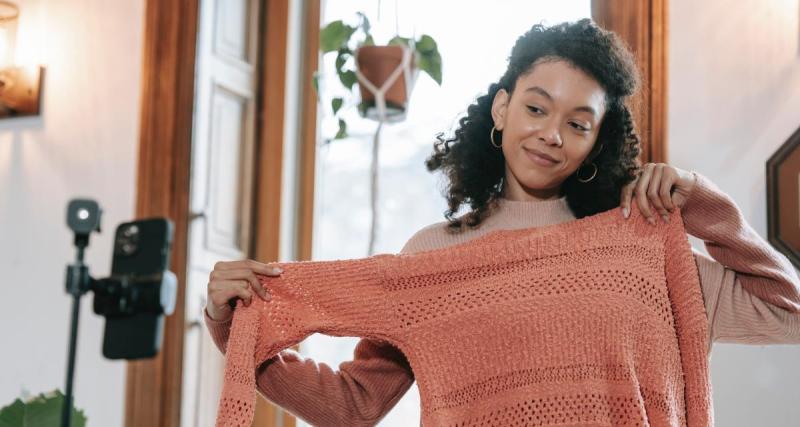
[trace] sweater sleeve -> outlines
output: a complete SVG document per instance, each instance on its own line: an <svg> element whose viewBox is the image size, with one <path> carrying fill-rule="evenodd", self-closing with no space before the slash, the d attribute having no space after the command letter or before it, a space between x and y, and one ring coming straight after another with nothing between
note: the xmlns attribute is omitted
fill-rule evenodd
<svg viewBox="0 0 800 427"><path fill-rule="evenodd" d="M274 263L284 271L278 276L268 276L255 273L258 280L268 289L271 296L270 302L255 298L246 308L241 299L237 300L237 307L234 311L225 354L224 380L217 413L217 426L248 426L253 420L258 385L257 376L264 364L314 333L320 333L332 336L352 336L389 340L383 333L396 323L392 316L385 315L394 312L394 301L389 296L386 285L386 264L395 254L377 254L364 258L315 261L292 261Z"/></svg>
<svg viewBox="0 0 800 427"><path fill-rule="evenodd" d="M414 376L404 354L391 344L362 337L355 347L353 360L340 363L337 371L325 363L319 363L291 349L283 350L263 363L257 370L256 385L258 391L267 399L309 423L322 426L337 425L375 425L392 409L414 382ZM206 311L204 317L213 341L219 350L224 354L229 334L232 316L222 322L211 319Z"/></svg>
<svg viewBox="0 0 800 427"><path fill-rule="evenodd" d="M676 210L677 215L671 215L668 226L665 242L665 274L678 342L681 366L684 374L687 421L688 426L713 425L713 411L711 386L708 368L708 356L711 346L708 340L708 326L699 275L695 262L685 226L682 207Z"/></svg>
<svg viewBox="0 0 800 427"><path fill-rule="evenodd" d="M732 199L702 174L692 171L697 180L685 204L681 209L687 233L703 240L711 258L692 249L700 277L709 328L709 345L714 342L749 344L770 344L791 343L800 344L800 281L794 268L786 257L777 251L751 228Z"/></svg>

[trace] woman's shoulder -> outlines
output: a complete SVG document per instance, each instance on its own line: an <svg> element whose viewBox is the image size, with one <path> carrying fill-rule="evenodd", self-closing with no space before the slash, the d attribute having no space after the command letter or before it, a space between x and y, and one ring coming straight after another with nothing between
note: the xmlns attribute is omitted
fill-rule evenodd
<svg viewBox="0 0 800 427"><path fill-rule="evenodd" d="M415 232L406 242L400 252L401 253L410 253L422 251L435 248L435 243L441 240L441 236L446 234L446 229L448 221L444 220L427 225Z"/></svg>

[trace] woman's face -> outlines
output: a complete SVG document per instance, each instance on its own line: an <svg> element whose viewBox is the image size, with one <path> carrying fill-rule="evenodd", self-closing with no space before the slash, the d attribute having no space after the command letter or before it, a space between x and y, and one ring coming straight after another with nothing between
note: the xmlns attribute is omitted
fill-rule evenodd
<svg viewBox="0 0 800 427"><path fill-rule="evenodd" d="M496 128L495 143L502 141L502 148L505 159L505 179L504 198L516 200L552 199L560 196L562 182L577 170L593 149L605 109L605 92L597 81L582 71L563 60L550 60L543 62L536 62L532 71L519 77L511 97L504 88L497 92L493 102L492 113ZM556 162L545 162L535 157L534 150L553 157ZM579 176L589 178L594 170L591 166L586 166ZM496 131L502 131L502 136Z"/></svg>

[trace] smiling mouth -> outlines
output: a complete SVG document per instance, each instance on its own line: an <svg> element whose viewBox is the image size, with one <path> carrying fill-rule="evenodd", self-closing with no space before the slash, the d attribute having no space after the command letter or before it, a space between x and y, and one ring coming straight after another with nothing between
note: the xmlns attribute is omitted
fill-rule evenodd
<svg viewBox="0 0 800 427"><path fill-rule="evenodd" d="M558 162L553 161L544 157L540 156L529 150L523 148L528 158L534 163L543 166L547 167L548 166L552 166L558 163Z"/></svg>

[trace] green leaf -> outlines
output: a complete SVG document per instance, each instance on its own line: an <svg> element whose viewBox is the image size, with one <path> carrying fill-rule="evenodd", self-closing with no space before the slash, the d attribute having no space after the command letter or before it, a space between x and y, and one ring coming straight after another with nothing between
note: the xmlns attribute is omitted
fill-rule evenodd
<svg viewBox="0 0 800 427"><path fill-rule="evenodd" d="M403 45L410 46L411 39L399 36L395 36L389 41L387 45Z"/></svg>
<svg viewBox="0 0 800 427"><path fill-rule="evenodd" d="M437 44L433 38L426 34L422 34L415 44L415 49L419 54L418 58L419 62L418 65L420 69L428 74L437 84L441 86L442 77L442 65L441 56L438 50Z"/></svg>
<svg viewBox="0 0 800 427"><path fill-rule="evenodd" d="M366 117L367 112L370 107L374 105L374 101L362 101L358 104L357 109L359 113L362 117Z"/></svg>
<svg viewBox="0 0 800 427"><path fill-rule="evenodd" d="M346 46L350 37L356 30L356 28L348 25L339 20L328 23L320 32L320 47L323 53L334 51Z"/></svg>
<svg viewBox="0 0 800 427"><path fill-rule="evenodd" d="M359 11L360 12L356 12L359 17L360 17L361 21L361 25L362 29L365 33L365 34L369 34L369 32L371 28L371 26L368 19L364 13Z"/></svg>
<svg viewBox="0 0 800 427"><path fill-rule="evenodd" d="M347 137L348 136L346 130L347 127L345 122L341 119L338 120L339 128L339 129L337 133L334 138L335 139L342 139Z"/></svg>
<svg viewBox="0 0 800 427"><path fill-rule="evenodd" d="M351 70L347 70L339 73L339 77L342 84L350 90L352 90L353 85L356 83L357 79L355 72Z"/></svg>
<svg viewBox="0 0 800 427"><path fill-rule="evenodd" d="M319 72L315 71L312 76L312 85L314 89L317 94L318 99L319 97L319 82L318 84L319 76Z"/></svg>
<svg viewBox="0 0 800 427"><path fill-rule="evenodd" d="M332 99L332 106L333 114L335 115L341 107L343 103L343 99L339 97L337 97Z"/></svg>
<svg viewBox="0 0 800 427"><path fill-rule="evenodd" d="M442 78L442 66L441 57L438 51L422 54L418 57L419 61L418 65L420 69L428 74L437 84L441 86Z"/></svg>
<svg viewBox="0 0 800 427"><path fill-rule="evenodd" d="M423 34L416 43L415 47L418 51L426 53L428 52L437 51L437 45L434 39L427 34Z"/></svg>
<svg viewBox="0 0 800 427"><path fill-rule="evenodd" d="M17 399L12 403L0 409L0 427L19 427L26 426L49 427L59 427L60 425L62 408L64 404L64 396L58 389L47 393L43 393L33 397L24 402L20 399ZM71 414L71 425L75 427L85 427L87 419L83 411L77 409L73 406Z"/></svg>
<svg viewBox="0 0 800 427"><path fill-rule="evenodd" d="M348 49L339 49L337 55L337 57L335 61L335 65L337 72L343 72L342 68L346 61L347 61L348 57L350 54L350 50Z"/></svg>
<svg viewBox="0 0 800 427"><path fill-rule="evenodd" d="M359 27L362 31L365 37L363 42L359 43L358 42L358 46L371 45L375 44L374 40L370 32L371 30L371 26L369 20L363 12L356 12L359 18Z"/></svg>

